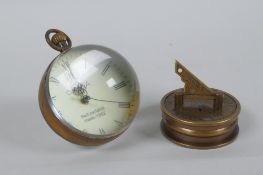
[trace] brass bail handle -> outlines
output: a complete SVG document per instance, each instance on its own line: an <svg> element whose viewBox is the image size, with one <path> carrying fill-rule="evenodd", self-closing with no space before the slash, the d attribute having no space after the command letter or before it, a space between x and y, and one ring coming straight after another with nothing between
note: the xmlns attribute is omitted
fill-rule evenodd
<svg viewBox="0 0 263 175"><path fill-rule="evenodd" d="M46 32L45 36L46 42L54 49L58 51L62 52L66 50L71 48L72 47L72 43L70 38L63 32L57 29L50 29ZM50 35L52 34L53 34L51 38Z"/></svg>

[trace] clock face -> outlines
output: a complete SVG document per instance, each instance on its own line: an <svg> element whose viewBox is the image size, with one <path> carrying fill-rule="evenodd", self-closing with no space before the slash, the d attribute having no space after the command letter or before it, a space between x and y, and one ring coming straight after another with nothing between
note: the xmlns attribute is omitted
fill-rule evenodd
<svg viewBox="0 0 263 175"><path fill-rule="evenodd" d="M56 117L65 125L74 131L80 132L89 136L98 137L105 137L119 134L129 126L136 113L139 101L139 87L137 78L135 72L126 60L121 55L110 49L101 46L91 45L85 45L72 48L56 57L50 66L47 75L46 88L49 100L49 103Z"/></svg>

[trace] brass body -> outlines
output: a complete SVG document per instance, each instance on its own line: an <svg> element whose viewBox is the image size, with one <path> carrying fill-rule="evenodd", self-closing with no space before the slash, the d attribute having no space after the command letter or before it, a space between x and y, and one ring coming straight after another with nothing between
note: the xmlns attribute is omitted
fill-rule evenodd
<svg viewBox="0 0 263 175"><path fill-rule="evenodd" d="M50 127L59 135L70 142L80 145L89 146L95 146L104 144L113 140L126 131L127 127L119 133L111 136L103 137L98 137L90 136L68 127L60 120L56 116L52 110L49 102L48 95L46 90L46 86L48 79L47 75L48 75L49 68L52 63L51 62L43 76L40 84L38 98L39 96L39 104L41 112L44 118ZM48 44L54 49L58 51L63 52L71 48L72 44L70 38L66 34L59 30L55 29L51 29L46 32L45 38ZM132 119L138 111L139 101L139 91L134 97L132 104L130 108L129 115ZM50 34L54 34L50 40Z"/></svg>
<svg viewBox="0 0 263 175"><path fill-rule="evenodd" d="M178 62L176 62L176 71L185 83L185 87L168 93L162 98L161 103L162 116L161 127L163 134L170 140L182 146L190 148L204 149L217 148L229 144L235 139L238 134L239 129L238 124L238 117L241 108L237 99L231 95L223 91L215 89L209 88L182 65Z"/></svg>

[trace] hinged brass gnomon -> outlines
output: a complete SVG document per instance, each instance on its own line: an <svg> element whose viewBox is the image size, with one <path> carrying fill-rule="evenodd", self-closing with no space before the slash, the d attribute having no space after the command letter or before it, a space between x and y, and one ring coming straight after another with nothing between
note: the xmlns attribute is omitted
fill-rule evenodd
<svg viewBox="0 0 263 175"><path fill-rule="evenodd" d="M175 108L178 110L182 110L184 102L185 101L189 100L190 101L211 101L213 102L212 108L214 112L220 112L222 108L223 100L223 93L212 89L207 86L200 80L183 66L182 64L177 61L176 64L176 73L180 76L182 80L185 84L184 89L184 91L176 91L175 94L175 100L176 100L175 104ZM198 108L199 112L203 112L203 108Z"/></svg>

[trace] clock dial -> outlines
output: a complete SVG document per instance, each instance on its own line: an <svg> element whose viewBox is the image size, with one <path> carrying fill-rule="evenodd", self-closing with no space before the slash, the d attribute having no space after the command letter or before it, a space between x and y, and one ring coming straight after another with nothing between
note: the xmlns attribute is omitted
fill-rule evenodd
<svg viewBox="0 0 263 175"><path fill-rule="evenodd" d="M106 137L119 134L127 128L131 122L137 110L139 99L139 87L137 78L135 72L126 60L120 55L114 51L101 46L91 45L81 46L75 47L59 55L50 65L47 77L47 88L50 104L54 113L58 119L71 129L79 131L90 136Z"/></svg>

